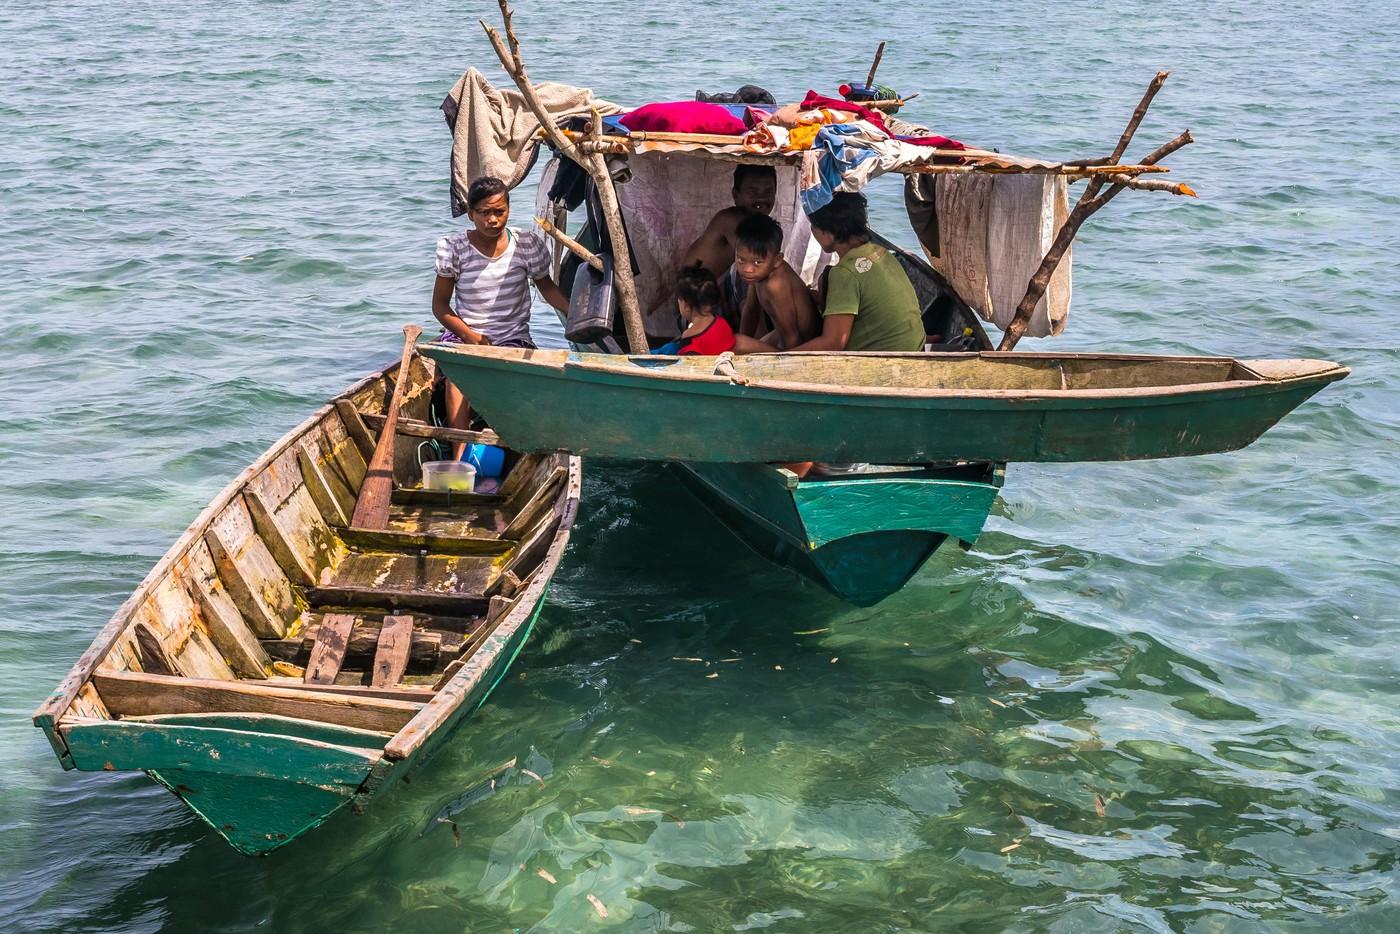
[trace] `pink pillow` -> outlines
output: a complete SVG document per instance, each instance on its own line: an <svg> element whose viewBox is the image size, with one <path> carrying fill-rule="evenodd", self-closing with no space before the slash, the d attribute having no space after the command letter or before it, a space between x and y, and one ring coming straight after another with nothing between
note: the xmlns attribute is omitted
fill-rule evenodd
<svg viewBox="0 0 1400 934"><path fill-rule="evenodd" d="M706 133L740 136L748 130L742 119L736 116L726 107L710 103L693 101L651 103L642 106L621 117L618 122L631 131Z"/></svg>

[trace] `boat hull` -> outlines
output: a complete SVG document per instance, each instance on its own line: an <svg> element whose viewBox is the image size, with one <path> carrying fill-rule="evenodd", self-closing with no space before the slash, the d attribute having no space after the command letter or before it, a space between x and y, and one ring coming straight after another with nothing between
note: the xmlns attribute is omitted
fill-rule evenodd
<svg viewBox="0 0 1400 934"><path fill-rule="evenodd" d="M652 358L430 345L423 348L467 394L508 444L529 451L557 450L618 459L742 463L803 460L905 464L963 461L1010 462L1120 461L1207 454L1245 447L1327 383L1346 375L1346 369L1325 363L1309 375L1282 379L1246 377L1235 362L1219 358L1162 358L1101 355L951 354L936 362L950 387L965 378L955 367L965 362L981 380L1020 380L1021 389L908 389L822 384L821 375L836 366L846 379L855 363L868 363L872 372L854 374L872 380L882 372L922 368L930 355L848 355L829 363L822 355L784 354L787 380L748 378L746 385L710 373L694 358ZM1098 365L1120 383L1160 377L1128 370L1218 373L1208 381L1177 385L1129 385L1107 389L1056 389L1043 382L1071 361L1083 371ZM810 373L806 382L794 382L792 373Z"/></svg>
<svg viewBox="0 0 1400 934"><path fill-rule="evenodd" d="M245 855L265 855L317 827L349 805L358 811L431 756L487 697L505 675L527 641L545 601L542 590L525 624L483 646L480 655L491 660L475 688L444 725L434 731L411 757L393 762L379 754L385 737L371 732L278 718L282 733L268 733L268 718L245 718L249 730L236 717L185 715L117 721L73 721L60 728L74 768L87 771L141 769L172 792L234 848Z"/></svg>
<svg viewBox="0 0 1400 934"><path fill-rule="evenodd" d="M985 466L879 477L797 481L793 474L770 465L694 463L675 465L682 478L714 514L742 540L761 555L806 576L837 597L858 606L871 606L901 589L949 537L971 544L976 539L996 498L1005 471Z"/></svg>
<svg viewBox="0 0 1400 934"><path fill-rule="evenodd" d="M418 359L406 370L408 382L392 447L395 488L384 527L355 527L352 519L371 454L381 447L369 424L383 424L382 406L390 391L388 371L361 380L279 440L224 488L149 572L33 716L65 769L143 771L177 795L232 846L244 854L263 854L288 843L346 808L359 812L433 753L485 701L528 639L568 540L581 492L580 459L554 454L513 458L493 492L457 493L422 489L417 453L423 437L454 440L426 422L434 372Z"/></svg>

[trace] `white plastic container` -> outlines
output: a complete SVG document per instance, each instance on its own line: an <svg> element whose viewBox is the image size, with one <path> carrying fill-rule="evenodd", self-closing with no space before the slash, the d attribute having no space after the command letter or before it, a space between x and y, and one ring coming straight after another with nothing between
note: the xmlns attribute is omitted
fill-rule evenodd
<svg viewBox="0 0 1400 934"><path fill-rule="evenodd" d="M429 490L463 492L473 492L475 483L476 468L469 463L449 460L431 461L422 463L423 481L423 488Z"/></svg>

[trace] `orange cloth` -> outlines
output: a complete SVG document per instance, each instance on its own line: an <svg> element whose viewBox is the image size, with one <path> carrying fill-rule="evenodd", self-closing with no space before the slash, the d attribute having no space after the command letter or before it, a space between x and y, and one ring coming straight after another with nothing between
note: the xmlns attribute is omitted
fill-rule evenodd
<svg viewBox="0 0 1400 934"><path fill-rule="evenodd" d="M822 127L818 124L804 124L794 128L789 132L787 143L784 149L790 151L797 151L810 149L815 138Z"/></svg>

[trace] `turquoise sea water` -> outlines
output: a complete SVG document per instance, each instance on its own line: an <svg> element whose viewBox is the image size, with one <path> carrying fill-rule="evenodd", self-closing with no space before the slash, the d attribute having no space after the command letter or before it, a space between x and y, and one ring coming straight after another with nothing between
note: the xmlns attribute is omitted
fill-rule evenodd
<svg viewBox="0 0 1400 934"><path fill-rule="evenodd" d="M447 132L435 105L468 64L500 75L476 22L493 4L18 4L0 11L0 499L0 928L28 931L583 931L1389 931L1400 927L1400 726L1395 639L1400 635L1399 291L1400 125L1393 88L1400 18L1391 4L1125 2L1109 8L1020 0L981 5L521 3L517 19L534 77L589 85L619 102L682 97L754 80L787 98L864 74L878 39L890 40L879 78L919 97L910 116L973 144L1058 157L1106 153L1155 69L1174 70L1131 151L1140 155L1189 126L1199 141L1169 161L1202 200L1128 192L1092 220L1076 248L1075 310L1055 349L1325 357L1355 369L1246 451L1207 458L1122 465L1015 466L979 546L940 554L904 592L871 610L854 610L747 552L662 469L591 466L580 523L536 635L490 703L441 755L365 817L340 819L263 860L241 858L142 775L62 773L28 716L148 568L224 482L329 395L394 355L403 322L427 323L433 240L447 231ZM871 188L880 230L911 243L894 179ZM483 797L482 778L512 756L533 772Z"/></svg>

